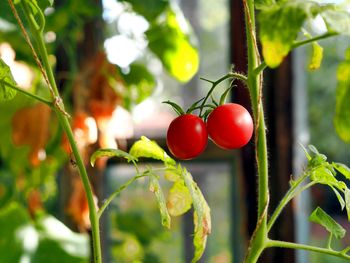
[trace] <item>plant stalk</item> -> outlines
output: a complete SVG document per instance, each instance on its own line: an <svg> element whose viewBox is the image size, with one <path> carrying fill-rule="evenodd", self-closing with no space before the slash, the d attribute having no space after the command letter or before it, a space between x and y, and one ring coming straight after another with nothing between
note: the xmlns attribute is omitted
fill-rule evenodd
<svg viewBox="0 0 350 263"><path fill-rule="evenodd" d="M266 131L262 101L262 71L264 67L259 68L260 62L260 57L256 39L254 0L244 0L243 3L245 11L246 36L247 38L248 62L248 85L251 99L252 107L255 123L255 137L257 170L258 180L258 215L257 226L254 235L252 236L246 257L244 262L252 263L256 262L265 248L267 239L267 212L269 199L268 176L268 163L267 154ZM258 67L259 71L256 70Z"/></svg>
<svg viewBox="0 0 350 263"><path fill-rule="evenodd" d="M267 247L275 247L286 248L297 249L306 250L319 253L326 254L349 260L350 260L350 256L345 253L343 252L345 251L338 251L326 248L301 244L294 243L290 242L275 240L268 240L266 246Z"/></svg>
<svg viewBox="0 0 350 263"><path fill-rule="evenodd" d="M85 166L76 143L74 137L67 115L64 110L64 105L59 102L59 104L54 104L54 109L68 139L75 159L84 188L88 203L91 227L94 261L96 263L102 263L101 243L100 238L99 221L93 193ZM31 28L32 34L37 43L37 48L42 61L42 66L44 71L41 69L44 75L46 73L49 83L49 87L52 92L53 100L57 101L60 97L59 93L51 66L49 62L48 55L42 32L42 28L37 25L33 19L32 9L28 5L26 1L22 1L20 4L22 5L23 9ZM37 10L38 12L42 12L41 10Z"/></svg>

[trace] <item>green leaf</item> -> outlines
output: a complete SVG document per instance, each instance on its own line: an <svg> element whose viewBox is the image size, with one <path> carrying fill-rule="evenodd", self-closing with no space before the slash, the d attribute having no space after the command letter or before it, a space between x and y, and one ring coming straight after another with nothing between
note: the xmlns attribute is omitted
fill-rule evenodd
<svg viewBox="0 0 350 263"><path fill-rule="evenodd" d="M100 149L93 153L93 154L90 159L90 162L93 167L95 163L97 158L106 157L120 157L124 158L128 161L137 161L137 158L133 156L133 155L118 149Z"/></svg>
<svg viewBox="0 0 350 263"><path fill-rule="evenodd" d="M140 0L121 0L121 2L126 2L130 4L133 10L146 18L147 20L151 21L157 18L160 14L164 12L164 11L169 5L169 1L167 0L146 0L148 1Z"/></svg>
<svg viewBox="0 0 350 263"><path fill-rule="evenodd" d="M167 205L169 212L171 216L178 216L183 214L187 212L191 207L192 203L192 199L190 193L183 180L177 180L173 185L169 191L168 197L167 200Z"/></svg>
<svg viewBox="0 0 350 263"><path fill-rule="evenodd" d="M165 179L169 180L167 181L175 182L181 179L182 169L180 165L180 163L177 167L172 165L167 166L165 171L164 174Z"/></svg>
<svg viewBox="0 0 350 263"><path fill-rule="evenodd" d="M327 231L334 235L335 237L339 239L344 237L346 233L346 230L340 225L331 217L323 210L319 207L317 207L310 216L309 219L310 221L321 225L327 229Z"/></svg>
<svg viewBox="0 0 350 263"><path fill-rule="evenodd" d="M276 4L275 0L257 0L253 3L255 3L255 7L258 9L262 9L270 7L271 5L275 5Z"/></svg>
<svg viewBox="0 0 350 263"><path fill-rule="evenodd" d="M202 256L206 246L207 237L211 232L211 222L210 209L203 195L197 185L194 181L190 173L184 168L182 175L186 186L189 190L193 202L194 212L194 227L195 225L194 234L194 241L193 239L195 249L194 256L191 263L197 262Z"/></svg>
<svg viewBox="0 0 350 263"><path fill-rule="evenodd" d="M152 175L149 176L150 183L149 181L149 190L155 194L161 216L162 225L165 227L170 229L171 221L171 219L167 207L165 198L161 188L158 180L156 176L152 174Z"/></svg>
<svg viewBox="0 0 350 263"><path fill-rule="evenodd" d="M341 163L337 163L333 162L332 165L334 168L348 179L350 180L350 168L346 166L347 165Z"/></svg>
<svg viewBox="0 0 350 263"><path fill-rule="evenodd" d="M348 11L344 10L329 9L331 10L326 10L323 12L321 14L326 24L329 31L340 33L338 34L350 35L350 15Z"/></svg>
<svg viewBox="0 0 350 263"><path fill-rule="evenodd" d="M37 250L31 262L41 263L50 262L58 262L81 263L87 263L90 257L89 236L86 234L75 233L72 231L60 221L56 218L50 215L45 215L35 224L40 238L40 242Z"/></svg>
<svg viewBox="0 0 350 263"><path fill-rule="evenodd" d="M38 263L53 262L87 263L90 255L89 240L88 235L74 233L58 220L51 216L44 215L35 222L30 219L27 209L18 204L13 202L4 208L0 210L0 222L3 227L0 228L0 262L5 263L21 262L21 259L28 258L28 262L34 262Z"/></svg>
<svg viewBox="0 0 350 263"><path fill-rule="evenodd" d="M11 203L4 208L0 210L0 223L2 227L0 229L0 262L6 263L19 262L24 249L23 246L23 241L20 236L21 230L20 232L21 227L23 230L26 224L30 223L30 219L24 207L21 206L16 203Z"/></svg>
<svg viewBox="0 0 350 263"><path fill-rule="evenodd" d="M337 72L337 76L338 82L336 94L336 103L334 121L335 128L337 133L342 140L346 142L350 142L350 106L349 108L350 102L350 48L346 51L345 60L339 64Z"/></svg>
<svg viewBox="0 0 350 263"><path fill-rule="evenodd" d="M175 162L158 144L154 141L149 140L146 136L142 136L140 140L136 141L131 148L129 152L131 155L137 158L141 157L146 158L150 158L163 161L164 163L169 164L175 164Z"/></svg>
<svg viewBox="0 0 350 263"><path fill-rule="evenodd" d="M40 7L42 11L45 11L46 8L51 7L53 6L54 2L54 0L38 0L37 3L38 1L38 6Z"/></svg>
<svg viewBox="0 0 350 263"><path fill-rule="evenodd" d="M312 171L310 177L311 180L321 184L330 185L328 186L333 186L341 190L343 190L346 186L344 182L340 181L337 180L331 170L324 166L320 166Z"/></svg>
<svg viewBox="0 0 350 263"><path fill-rule="evenodd" d="M17 85L11 73L11 71L8 65L0 58L0 102L10 100L14 98L17 92L17 91L9 87L5 84L8 83L12 85L15 86Z"/></svg>
<svg viewBox="0 0 350 263"><path fill-rule="evenodd" d="M199 64L199 56L197 48L190 42L190 32L193 31L186 32L186 29L190 27L188 23L180 12L169 8L165 15L165 20L164 20L152 25L146 33L146 35L149 41L149 48L162 62L165 68L171 76L182 82L186 82L190 80L198 70ZM186 27L186 28L182 27L183 23Z"/></svg>
<svg viewBox="0 0 350 263"><path fill-rule="evenodd" d="M343 210L344 209L346 204L345 203L344 199L343 198L340 194L338 190L331 186L330 186L331 188L334 192L335 193L340 205L341 205L341 209Z"/></svg>
<svg viewBox="0 0 350 263"><path fill-rule="evenodd" d="M263 55L266 63L269 67L274 68L280 64L292 48L293 42L294 42L304 23L307 18L312 18L319 12L325 8L320 6L316 2L296 0L297 1L280 1L278 4L272 5L268 8L264 8L259 15L260 29L260 37L262 44Z"/></svg>
<svg viewBox="0 0 350 263"><path fill-rule="evenodd" d="M350 190L347 188L345 188L344 191L345 201L345 205L348 217L348 221L350 221Z"/></svg>
<svg viewBox="0 0 350 263"><path fill-rule="evenodd" d="M317 42L313 42L312 45L312 52L310 60L308 64L308 70L310 71L314 71L320 68L322 62L323 56L323 49Z"/></svg>

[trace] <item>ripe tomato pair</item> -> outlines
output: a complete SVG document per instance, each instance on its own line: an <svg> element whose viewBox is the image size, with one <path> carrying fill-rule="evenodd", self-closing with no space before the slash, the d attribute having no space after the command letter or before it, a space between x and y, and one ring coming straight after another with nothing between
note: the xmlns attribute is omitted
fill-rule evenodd
<svg viewBox="0 0 350 263"><path fill-rule="evenodd" d="M209 114L206 125L201 118L193 114L185 114L181 115L172 121L167 132L167 144L170 151L173 155L179 159L187 160L195 157L202 153L207 145L208 135L213 140L215 144L224 149L235 149L240 148L247 144L251 138L253 133L253 121L248 111L241 105L233 103L228 103L217 107Z"/></svg>

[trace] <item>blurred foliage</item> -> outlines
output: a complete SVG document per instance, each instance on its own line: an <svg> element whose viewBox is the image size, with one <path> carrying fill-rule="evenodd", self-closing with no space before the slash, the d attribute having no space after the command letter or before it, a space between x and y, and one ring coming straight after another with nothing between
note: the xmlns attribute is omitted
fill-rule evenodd
<svg viewBox="0 0 350 263"><path fill-rule="evenodd" d="M87 235L79 234L74 233L55 218L51 216L43 214L38 214L36 219L33 221L28 213L26 208L17 203L11 202L6 205L0 212L0 222L1 226L0 233L0 261L4 263L22 262L22 261L39 263L44 262L60 263L61 262L84 263L89 262L89 249L87 249L89 240Z"/></svg>
<svg viewBox="0 0 350 263"><path fill-rule="evenodd" d="M148 98L159 83L159 76L149 68L149 57L156 58L168 73L178 81L188 81L198 70L199 54L193 40L195 38L189 24L183 16L182 12L172 1L158 0L147 1L125 0L118 2L122 4L124 13L137 14L145 18L150 27L142 36L147 41L148 49L143 51L142 57L123 68L108 61L103 51L86 61L78 61L80 51L78 47L84 46L86 25L102 21L102 8L94 1L77 0L73 1L63 0L54 3L50 0L38 0L38 5L45 11L46 21L44 35L50 56L50 63L54 67L60 64L63 57L56 55L64 51L67 58L65 62L69 67L69 72L57 72L56 81L65 80L62 87L66 108L71 112L73 129L80 149L84 155L88 154L87 148L97 142L101 146L114 139L109 137L106 123L112 118L114 110L119 106L129 109ZM87 242L70 243L68 231L66 239L59 238L58 233L47 234L38 221L32 220L38 210L45 210L57 214L58 207L49 207L58 202L57 173L70 158L71 151L54 115L50 109L19 93L12 101L0 103L0 213L3 217L3 236L7 240L15 239L7 235L15 235L18 228L25 224L32 225L32 230L41 237L36 250L29 253L29 258L34 262L86 262L89 248ZM47 98L50 95L34 60L30 49L24 39L7 1L0 1L0 44L7 43L15 52L12 63L26 68L31 77L27 91ZM12 243L15 247L11 250L0 242L0 249L11 251L11 256L19 258L8 261L0 259L1 262L17 262L24 252L21 243ZM154 229L147 224L143 228L145 232L143 240L139 235L141 247L145 242L145 235L151 236ZM146 251L143 257L150 262L157 262L152 252ZM9 93L0 83L0 98ZM28 26L21 10L17 9L24 24ZM78 250L87 252L83 255L74 255ZM6 71L7 67L1 59L1 67ZM13 221L14 226L8 226L7 220ZM10 65L12 74L16 68ZM103 43L97 44L102 50ZM72 251L72 246L80 247ZM98 133L98 139L92 135ZM69 207L74 211L79 208ZM34 48L37 45L33 39ZM122 31L115 34L122 35ZM12 205L15 200L18 204ZM66 247L61 243L66 242Z"/></svg>
<svg viewBox="0 0 350 263"><path fill-rule="evenodd" d="M310 142L316 145L320 151L325 153L331 160L347 163L350 158L350 153L346 144L341 140L337 134L333 123L333 119L335 115L336 95L337 79L336 79L338 67L339 65L344 59L345 50L347 49L349 41L349 37L338 37L338 41L326 40L321 41L320 43L325 49L323 61L319 70L308 74L307 76L308 96L308 107L310 134ZM309 47L307 52L313 52Z"/></svg>

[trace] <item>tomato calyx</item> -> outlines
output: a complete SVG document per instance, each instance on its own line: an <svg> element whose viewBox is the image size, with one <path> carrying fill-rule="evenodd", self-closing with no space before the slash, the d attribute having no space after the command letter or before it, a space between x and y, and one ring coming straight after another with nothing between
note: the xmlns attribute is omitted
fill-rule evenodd
<svg viewBox="0 0 350 263"><path fill-rule="evenodd" d="M196 110L200 110L203 108L209 108L214 109L218 106L215 104L198 105L206 98L204 97L192 104L186 111L181 108L181 106L180 106L174 102L170 101L170 100L161 102L170 105L177 114L179 116L187 114L191 114Z"/></svg>

